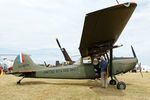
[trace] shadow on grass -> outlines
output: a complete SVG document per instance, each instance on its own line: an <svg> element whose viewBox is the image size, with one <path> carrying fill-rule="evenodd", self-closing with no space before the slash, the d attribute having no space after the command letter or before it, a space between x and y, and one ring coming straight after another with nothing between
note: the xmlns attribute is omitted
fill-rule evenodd
<svg viewBox="0 0 150 100"><path fill-rule="evenodd" d="M60 81L60 83L53 82L51 83L52 82L37 81L27 81L23 82L23 80L19 86L32 85L43 85L41 84L46 85L44 84L51 85L58 85L62 86L60 85L65 86L65 85L68 86L81 86L81 87L83 86L87 88L87 87L92 86L94 87L91 89L91 90L97 94L97 95L102 96L125 96L126 94L125 95L124 90L119 90L116 88L116 84L115 86L110 85L109 84L107 89L101 88L101 81L100 83L95 81L95 82L90 81L92 80L85 81L87 82L82 82L82 83L77 80L78 81L73 81L73 82L68 80L66 81ZM129 83L128 85L130 85Z"/></svg>
<svg viewBox="0 0 150 100"><path fill-rule="evenodd" d="M21 82L21 84L15 84L18 85L38 85L45 84L49 84L49 83L41 81L30 81L26 82Z"/></svg>
<svg viewBox="0 0 150 100"><path fill-rule="evenodd" d="M83 83L80 82L79 84L77 80L77 82L72 81L74 82L69 81L59 82L61 83L56 82L58 83L54 82L50 83L51 82L37 81L27 81L29 82L25 81L27 82L21 82L20 86L27 85L39 85L43 84L52 85L63 85L76 86L87 86L100 87L100 84L96 83L87 82Z"/></svg>
<svg viewBox="0 0 150 100"><path fill-rule="evenodd" d="M108 88L95 87L91 90L100 96L125 96L126 95L123 91L125 90L119 90L115 87L117 86L114 86L108 85Z"/></svg>
<svg viewBox="0 0 150 100"><path fill-rule="evenodd" d="M101 86L101 82L99 83L94 82L96 83L94 83L90 81L87 83L90 83L93 87L91 90L100 96L125 96L126 95L123 91L125 90L118 90L115 84L114 86L112 85L108 85L108 88L102 88ZM91 84L95 84L96 86L96 87L93 85Z"/></svg>

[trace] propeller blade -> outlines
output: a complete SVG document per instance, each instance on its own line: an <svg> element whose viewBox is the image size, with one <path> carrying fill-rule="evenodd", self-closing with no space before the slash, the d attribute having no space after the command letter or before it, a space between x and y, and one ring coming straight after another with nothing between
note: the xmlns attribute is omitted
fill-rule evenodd
<svg viewBox="0 0 150 100"><path fill-rule="evenodd" d="M116 0L117 4L119 4L119 2L120 1Z"/></svg>
<svg viewBox="0 0 150 100"><path fill-rule="evenodd" d="M58 40L58 38L56 38L56 41L60 49L62 49L60 44Z"/></svg>
<svg viewBox="0 0 150 100"><path fill-rule="evenodd" d="M133 53L134 58L137 58L136 54L132 45L131 44L131 48ZM143 79L142 69L141 71L142 67L141 69L141 64L142 63L138 64L139 70L140 68L140 73Z"/></svg>
<svg viewBox="0 0 150 100"><path fill-rule="evenodd" d="M132 53L133 51L134 58L138 58L137 57L134 50L133 46L131 44Z"/></svg>
<svg viewBox="0 0 150 100"><path fill-rule="evenodd" d="M65 49L66 48L62 48L58 40L58 38L56 38L56 41L60 49L64 56L65 60L71 64L75 63L74 62L73 60L72 62L72 60Z"/></svg>
<svg viewBox="0 0 150 100"><path fill-rule="evenodd" d="M44 65L47 66L46 62L44 60Z"/></svg>
<svg viewBox="0 0 150 100"><path fill-rule="evenodd" d="M143 75L141 69L140 72L143 79Z"/></svg>

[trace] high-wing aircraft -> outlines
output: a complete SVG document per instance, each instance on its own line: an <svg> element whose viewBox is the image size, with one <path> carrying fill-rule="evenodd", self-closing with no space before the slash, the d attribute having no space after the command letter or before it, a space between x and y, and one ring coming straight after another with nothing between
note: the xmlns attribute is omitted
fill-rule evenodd
<svg viewBox="0 0 150 100"><path fill-rule="evenodd" d="M97 58L103 56L108 62L108 75L111 79L110 81L110 85L116 85L117 83L117 88L119 89L123 89L127 88L125 83L118 80L117 79L115 75L122 73L125 73L129 71L134 68L138 61L138 60L134 51L133 47L132 46L132 50L134 57L122 58L113 58L113 49L121 46L115 45L114 45L126 25L137 5L136 3L132 2L127 2L129 3L124 3L93 12L87 14L85 18L85 21L81 40L79 48L81 56L81 58L80 62L76 62L72 60L65 49L66 48L62 48L57 38L56 40L68 64L67 66L59 67L55 67L49 68L37 65L31 60L30 56L26 55L27 54L22 54L15 59L13 66L13 72L10 74L13 74L17 76L24 77L18 81L17 84L21 84L20 83L23 78L49 78L68 79L94 79L98 77L97 73L94 66L97 64Z"/></svg>

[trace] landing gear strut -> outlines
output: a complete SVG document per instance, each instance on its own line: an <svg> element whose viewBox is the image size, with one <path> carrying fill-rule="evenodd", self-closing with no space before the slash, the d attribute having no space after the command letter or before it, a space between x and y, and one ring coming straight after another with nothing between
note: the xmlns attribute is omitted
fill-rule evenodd
<svg viewBox="0 0 150 100"><path fill-rule="evenodd" d="M17 83L18 86L19 84L20 86L21 82L25 76L23 76Z"/></svg>
<svg viewBox="0 0 150 100"><path fill-rule="evenodd" d="M110 85L116 85L116 80L112 79L111 81L110 79L110 83L109 81Z"/></svg>
<svg viewBox="0 0 150 100"><path fill-rule="evenodd" d="M117 84L117 89L119 89L119 90L125 90L126 89L126 84L124 82L119 82L118 79L114 75L113 78L111 76L110 85L116 85ZM114 78L114 79L113 79Z"/></svg>
<svg viewBox="0 0 150 100"><path fill-rule="evenodd" d="M111 76L111 79L109 83L111 84L109 85L116 85L116 84L118 81L116 77L115 76Z"/></svg>
<svg viewBox="0 0 150 100"><path fill-rule="evenodd" d="M126 89L126 84L123 82L119 82L117 78L115 77L116 76L112 74L113 70L113 66L112 62L113 58L113 49L114 48L110 49L110 58L109 62L110 60L109 64L110 62L109 66L110 68L110 73L109 71L111 78L111 79L109 83L111 84L109 85L116 85L117 83L117 89L122 90Z"/></svg>

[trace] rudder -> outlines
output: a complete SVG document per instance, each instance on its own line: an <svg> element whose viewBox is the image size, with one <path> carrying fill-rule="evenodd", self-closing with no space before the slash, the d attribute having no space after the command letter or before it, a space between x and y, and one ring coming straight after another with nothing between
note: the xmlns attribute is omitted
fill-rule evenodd
<svg viewBox="0 0 150 100"><path fill-rule="evenodd" d="M19 55L18 55L15 60L13 66L13 72L27 71L34 71L38 68L35 66L37 66L32 60L29 55L23 54L23 53Z"/></svg>

